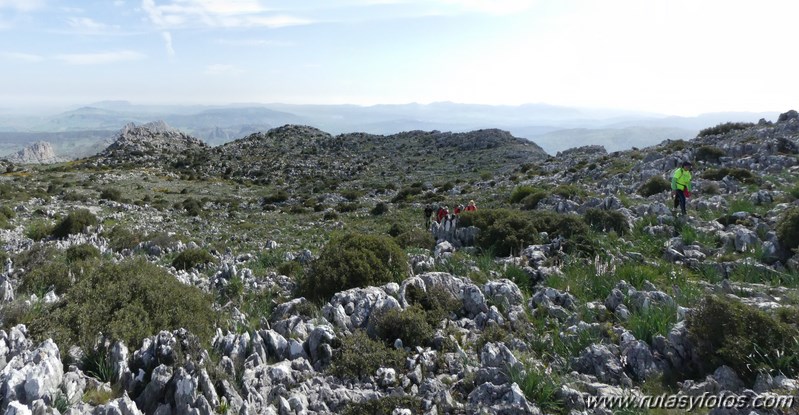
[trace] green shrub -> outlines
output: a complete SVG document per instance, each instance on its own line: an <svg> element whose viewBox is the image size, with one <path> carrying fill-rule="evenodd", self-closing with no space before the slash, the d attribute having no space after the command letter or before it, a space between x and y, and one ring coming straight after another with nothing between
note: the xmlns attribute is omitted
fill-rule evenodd
<svg viewBox="0 0 799 415"><path fill-rule="evenodd" d="M526 197L541 190L537 188L529 185L523 185L515 187L509 198L510 203L518 203L522 201Z"/></svg>
<svg viewBox="0 0 799 415"><path fill-rule="evenodd" d="M626 217L620 211L612 211L592 208L587 210L584 215L585 222L592 228L597 231L603 232L614 231L619 235L623 235L629 231L629 225Z"/></svg>
<svg viewBox="0 0 799 415"><path fill-rule="evenodd" d="M446 289L441 286L436 285L428 287L425 291L419 290L412 286L406 287L406 300L412 305L416 305L422 308L426 314L426 321L433 327L438 326L441 321L446 318L452 313L457 312L462 306L462 302L456 298Z"/></svg>
<svg viewBox="0 0 799 415"><path fill-rule="evenodd" d="M99 258L100 252L96 247L90 244L82 244L80 245L76 245L69 247L66 251L66 260L71 263L81 261L85 261L90 259Z"/></svg>
<svg viewBox="0 0 799 415"><path fill-rule="evenodd" d="M51 309L28 322L31 334L39 341L51 336L65 354L71 344L76 344L88 349L92 347L98 333L102 332L114 339L124 340L128 346L140 345L143 338L155 334L159 331L185 328L202 339L212 335L216 313L212 308L211 298L195 287L184 285L163 269L142 259L114 263L106 262L94 267L87 267L82 274L76 274L77 281Z"/></svg>
<svg viewBox="0 0 799 415"><path fill-rule="evenodd" d="M286 191L281 189L271 194L264 197L261 204L269 204L280 203L284 202L288 200L290 196Z"/></svg>
<svg viewBox="0 0 799 415"><path fill-rule="evenodd" d="M347 233L334 236L321 252L318 258L312 263L310 272L300 281L299 288L301 295L313 300L328 299L337 292L357 287L377 286L392 282L400 282L407 277L409 270L405 253L390 237L353 233Z"/></svg>
<svg viewBox="0 0 799 415"><path fill-rule="evenodd" d="M794 207L784 212L776 224L776 232L781 246L788 251L792 251L799 247L799 208Z"/></svg>
<svg viewBox="0 0 799 415"><path fill-rule="evenodd" d="M337 377L342 378L359 380L369 376L373 376L380 367L399 369L403 368L404 358L404 353L391 347L380 341L370 339L363 331L357 330L352 335L341 338L341 347L334 355L329 371Z"/></svg>
<svg viewBox="0 0 799 415"><path fill-rule="evenodd" d="M569 184L562 184L553 189L551 193L555 194L567 199L571 199L577 196L583 195L585 192L581 189L575 185Z"/></svg>
<svg viewBox="0 0 799 415"><path fill-rule="evenodd" d="M192 216L199 216L202 212L202 207L201 203L197 200L193 198L189 197L182 202L176 207L179 209L186 209L187 215Z"/></svg>
<svg viewBox="0 0 799 415"><path fill-rule="evenodd" d="M363 192L359 190L355 189L346 189L342 191L341 192L341 196L348 200L352 202L355 201L360 198L363 194Z"/></svg>
<svg viewBox="0 0 799 415"><path fill-rule="evenodd" d="M703 178L710 180L720 181L726 176L730 176L744 183L757 183L757 178L752 173L752 172L746 169L736 168L729 168L724 167L716 169L707 169L702 175Z"/></svg>
<svg viewBox="0 0 799 415"><path fill-rule="evenodd" d="M539 232L546 232L550 238L561 236L567 239L564 249L567 253L580 253L592 256L595 252L594 242L590 234L590 229L581 216L574 214L560 214L552 212L539 212L531 218L533 225Z"/></svg>
<svg viewBox="0 0 799 415"><path fill-rule="evenodd" d="M725 152L721 148L714 146L702 146L697 149L694 158L698 161L703 161L713 163L720 163L720 158L724 156Z"/></svg>
<svg viewBox="0 0 799 415"><path fill-rule="evenodd" d="M371 214L375 216L382 215L389 212L389 207L386 203L382 202L378 202L375 206L370 212Z"/></svg>
<svg viewBox="0 0 799 415"><path fill-rule="evenodd" d="M423 190L421 184L418 186L404 187L398 191L398 192L391 200L392 203L397 203L410 201L413 197L413 196L421 194Z"/></svg>
<svg viewBox="0 0 799 415"><path fill-rule="evenodd" d="M16 217L16 213L10 208L8 206L2 205L4 206L0 206L0 216L2 216L8 219L13 219Z"/></svg>
<svg viewBox="0 0 799 415"><path fill-rule="evenodd" d="M121 251L127 249L131 250L137 247L139 243L141 243L143 238L140 234L132 232L128 228L118 225L112 228L105 236L109 241L109 246L116 251Z"/></svg>
<svg viewBox="0 0 799 415"><path fill-rule="evenodd" d="M102 190L100 194L100 198L118 202L122 200L122 193L119 189L115 188L107 188Z"/></svg>
<svg viewBox="0 0 799 415"><path fill-rule="evenodd" d="M375 331L378 337L382 339L389 344L393 344L396 339L401 339L404 347L414 347L419 346L424 347L428 345L432 339L434 334L434 328L427 322L428 316L424 309L418 305L412 305L404 310L397 308L392 309L378 313L372 316L375 320Z"/></svg>
<svg viewBox="0 0 799 415"><path fill-rule="evenodd" d="M526 246L535 243L538 233L533 221L532 215L526 212L521 212L508 209L483 209L475 211L462 213L460 221L463 226L475 226L480 229L475 242L477 246L485 250L493 250L497 256L507 256L513 253L519 253Z"/></svg>
<svg viewBox="0 0 799 415"><path fill-rule="evenodd" d="M70 202L88 202L89 198L86 194L73 191L69 191L62 194L62 200Z"/></svg>
<svg viewBox="0 0 799 415"><path fill-rule="evenodd" d="M419 248L431 250L434 249L436 243L435 239L429 231L417 228L413 228L404 231L395 236L394 239L400 247L404 249L413 248Z"/></svg>
<svg viewBox="0 0 799 415"><path fill-rule="evenodd" d="M35 246L15 259L15 266L28 270L22 277L18 289L20 293L42 295L52 287L58 295L65 293L72 284L70 276L71 264L67 264L65 253L54 248L40 245ZM88 264L80 264L84 266L91 266Z"/></svg>
<svg viewBox="0 0 799 415"><path fill-rule="evenodd" d="M357 202L349 202L347 203L339 203L336 208L337 211L341 213L355 212L360 208L360 204Z"/></svg>
<svg viewBox="0 0 799 415"><path fill-rule="evenodd" d="M8 218L2 215L0 215L0 228L4 229L8 229L10 228L10 224Z"/></svg>
<svg viewBox="0 0 799 415"><path fill-rule="evenodd" d="M65 238L71 234L77 234L83 232L88 226L96 226L98 223L98 218L87 209L79 209L69 213L66 217L59 222L52 231L52 236L59 238Z"/></svg>
<svg viewBox="0 0 799 415"><path fill-rule="evenodd" d="M304 268L299 262L295 261L286 261L277 266L277 270L278 274L293 277L301 276L304 271Z"/></svg>
<svg viewBox="0 0 799 415"><path fill-rule="evenodd" d="M703 137L711 135L719 135L728 133L734 131L739 130L743 130L755 126L755 123L733 122L726 122L715 126L704 129L699 131L698 137Z"/></svg>
<svg viewBox="0 0 799 415"><path fill-rule="evenodd" d="M647 197L659 194L665 191L671 190L671 185L669 181L660 176L654 176L651 178L639 188L638 192L642 197Z"/></svg>
<svg viewBox="0 0 799 415"><path fill-rule="evenodd" d="M172 262L172 266L180 270L189 270L201 264L215 263L216 259L206 250L199 248L190 248L186 249L176 256Z"/></svg>
<svg viewBox="0 0 799 415"><path fill-rule="evenodd" d="M533 210L537 208L540 201L544 199L548 195L546 191L542 190L536 190L536 191L524 197L521 201L522 209L527 210Z"/></svg>
<svg viewBox="0 0 799 415"><path fill-rule="evenodd" d="M687 327L707 371L711 371L721 365L728 365L748 381L753 381L758 372L782 373L791 378L799 369L799 332L794 328L770 316L764 312L736 301L713 296L709 296L704 298L697 308L687 319Z"/></svg>
<svg viewBox="0 0 799 415"><path fill-rule="evenodd" d="M422 401L416 397L408 395L404 396L388 396L380 398L367 400L357 403L349 403L342 412L343 415L381 415L394 413L395 409L408 409L412 413L416 414L424 412L424 407Z"/></svg>

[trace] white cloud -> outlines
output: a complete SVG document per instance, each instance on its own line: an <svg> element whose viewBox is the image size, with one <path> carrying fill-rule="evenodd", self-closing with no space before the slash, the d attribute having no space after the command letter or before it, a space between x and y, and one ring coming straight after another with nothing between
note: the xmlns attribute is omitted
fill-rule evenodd
<svg viewBox="0 0 799 415"><path fill-rule="evenodd" d="M0 58L4 60L8 60L12 61L30 63L42 62L45 58L39 55L25 53L13 52L0 52Z"/></svg>
<svg viewBox="0 0 799 415"><path fill-rule="evenodd" d="M173 47L173 43L171 34L172 33L164 31L166 32L162 32L162 37L165 43L166 50L168 55L171 57L175 56L175 51Z"/></svg>
<svg viewBox="0 0 799 415"><path fill-rule="evenodd" d="M454 6L469 11L474 11L499 15L505 15L520 12L531 8L538 3L538 0L438 0L445 5Z"/></svg>
<svg viewBox="0 0 799 415"><path fill-rule="evenodd" d="M259 1L251 0L228 1L224 0L170 0L163 4L156 4L156 0L142 0L142 8L152 23L158 26L171 28L188 27L207 27L222 28L255 27L280 28L281 27L311 24L311 20L283 14L276 14Z"/></svg>
<svg viewBox="0 0 799 415"><path fill-rule="evenodd" d="M13 9L20 11L31 11L39 9L44 6L44 0L0 0L0 9L6 8Z"/></svg>
<svg viewBox="0 0 799 415"><path fill-rule="evenodd" d="M140 60L146 58L146 55L133 51L116 51L114 52L88 53L84 54L64 54L56 55L54 58L68 64L77 65L86 65L107 64L120 62Z"/></svg>
<svg viewBox="0 0 799 415"><path fill-rule="evenodd" d="M233 74L233 75L242 73L243 71L239 69L232 65L226 64L213 64L208 66L207 66L205 70L205 74L210 75L220 75L229 74L227 75Z"/></svg>
<svg viewBox="0 0 799 415"><path fill-rule="evenodd" d="M87 17L72 17L66 19L68 25L72 28L81 31L81 32L96 33L104 32L113 29L117 29L119 26L110 26Z"/></svg>
<svg viewBox="0 0 799 415"><path fill-rule="evenodd" d="M294 44L291 42L263 39L252 38L250 39L219 39L215 41L216 44L223 45L231 46L254 47L281 47L290 46Z"/></svg>

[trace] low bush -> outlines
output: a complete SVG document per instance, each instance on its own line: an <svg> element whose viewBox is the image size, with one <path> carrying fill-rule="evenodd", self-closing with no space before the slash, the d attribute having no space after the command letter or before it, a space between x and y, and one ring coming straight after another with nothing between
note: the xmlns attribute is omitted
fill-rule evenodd
<svg viewBox="0 0 799 415"><path fill-rule="evenodd" d="M629 224L626 217L621 212L591 208L587 210L583 217L586 223L592 228L597 231L604 232L614 231L621 236L629 231Z"/></svg>
<svg viewBox="0 0 799 415"><path fill-rule="evenodd" d="M18 289L18 294L35 294L41 296L51 288L59 295L63 294L72 284L70 273L74 265L67 263L65 253L57 249L40 245L36 245L23 254L17 256L14 266L28 270L22 277ZM90 264L80 264L85 267Z"/></svg>
<svg viewBox="0 0 799 415"><path fill-rule="evenodd" d="M419 398L409 395L404 396L390 396L362 401L358 403L351 403L346 406L342 413L344 415L379 415L397 413L405 413L397 411L399 409L408 409L412 414L424 413L424 407L423 403Z"/></svg>
<svg viewBox="0 0 799 415"><path fill-rule="evenodd" d="M528 196L534 193L541 191L542 190L533 186L527 185L522 185L516 187L511 193L509 199L510 203L519 203Z"/></svg>
<svg viewBox="0 0 799 415"><path fill-rule="evenodd" d="M13 209L12 209L7 206L3 205L4 206L0 206L0 216L2 216L8 219L14 219L16 216L16 214Z"/></svg>
<svg viewBox="0 0 799 415"><path fill-rule="evenodd" d="M429 324L427 314L421 306L417 305L412 305L404 310L396 308L381 312L373 316L375 319L375 331L378 337L382 339L389 344L393 344L396 339L401 339L404 347L426 347L431 341L434 334L434 328Z"/></svg>
<svg viewBox="0 0 799 415"><path fill-rule="evenodd" d="M197 200L193 198L189 197L182 202L177 205L176 204L176 208L181 209L185 209L187 215L192 216L199 216L202 212L202 204Z"/></svg>
<svg viewBox="0 0 799 415"><path fill-rule="evenodd" d="M477 246L487 251L492 250L499 256L507 256L513 253L519 253L525 247L536 242L538 231L534 224L532 214L508 209L483 209L475 211L462 213L460 219L462 226L474 226L480 229L475 242Z"/></svg>
<svg viewBox="0 0 799 415"><path fill-rule="evenodd" d="M659 194L665 191L671 190L671 185L669 181L660 176L654 176L651 178L639 188L638 192L642 197L647 197Z"/></svg>
<svg viewBox="0 0 799 415"><path fill-rule="evenodd" d="M734 131L739 130L743 130L755 126L755 123L735 122L726 122L715 126L700 130L698 137L703 137L713 135L719 135L728 133Z"/></svg>
<svg viewBox="0 0 799 415"><path fill-rule="evenodd" d="M346 189L341 191L341 196L348 200L352 202L358 200L363 194L363 192L359 190L355 189Z"/></svg>
<svg viewBox="0 0 799 415"><path fill-rule="evenodd" d="M417 228L413 228L404 231L395 236L394 239L399 246L404 249L413 248L419 248L431 250L434 249L436 243L435 239L429 231Z"/></svg>
<svg viewBox="0 0 799 415"><path fill-rule="evenodd" d="M105 188L100 193L100 198L118 202L122 200L122 193L119 189L115 188Z"/></svg>
<svg viewBox="0 0 799 415"><path fill-rule="evenodd" d="M714 146L700 146L696 151L694 157L697 161L701 161L713 163L720 163L720 158L724 156L725 152L721 148Z"/></svg>
<svg viewBox="0 0 799 415"><path fill-rule="evenodd" d="M340 378L359 380L369 376L373 376L380 367L402 369L404 361L404 353L380 341L373 340L362 331L356 331L351 335L341 338L341 348L334 354L331 366L329 368L330 373Z"/></svg>
<svg viewBox="0 0 799 415"><path fill-rule="evenodd" d="M265 196L262 200L262 205L280 203L284 202L288 200L290 196L286 191L281 189L269 195Z"/></svg>
<svg viewBox="0 0 799 415"><path fill-rule="evenodd" d="M51 235L56 238L65 238L71 234L77 234L82 232L90 226L96 226L98 223L98 218L87 209L77 209L79 210L72 211L53 228Z"/></svg>
<svg viewBox="0 0 799 415"><path fill-rule="evenodd" d="M143 238L140 234L132 232L127 228L120 225L115 226L104 235L109 241L109 246L116 251L121 251L127 249L131 250L137 247L139 243L141 243Z"/></svg>
<svg viewBox="0 0 799 415"><path fill-rule="evenodd" d="M391 200L392 203L397 203L410 201L413 197L413 196L421 194L423 190L421 184L419 186L415 186L405 187L399 190L395 196Z"/></svg>
<svg viewBox="0 0 799 415"><path fill-rule="evenodd" d="M753 381L759 372L778 373L791 377L799 371L799 331L762 311L733 300L725 299L715 296L706 296L687 320L687 327L705 367L705 372L714 371L719 365L728 365L748 381Z"/></svg>
<svg viewBox="0 0 799 415"><path fill-rule="evenodd" d="M347 233L334 236L311 265L310 272L301 280L298 288L301 295L313 300L328 299L337 292L357 287L378 286L391 282L400 282L407 277L409 269L405 253L391 237L354 233Z"/></svg>
<svg viewBox="0 0 799 415"><path fill-rule="evenodd" d="M541 200L547 197L547 192L543 190L536 190L536 191L524 197L521 201L522 209L527 210L533 210L537 208Z"/></svg>
<svg viewBox="0 0 799 415"><path fill-rule="evenodd" d="M560 214L552 212L539 212L532 217L532 222L535 228L540 232L546 232L550 239L559 236L566 238L566 243L564 248L565 252L572 254L579 254L591 256L595 253L595 243L590 234L590 229L581 216L574 214Z"/></svg>
<svg viewBox="0 0 799 415"><path fill-rule="evenodd" d="M35 316L27 323L31 333L38 342L50 336L59 345L63 354L73 343L90 350L99 331L116 340L123 340L129 346L140 346L142 338L156 334L158 331L185 328L202 339L212 335L216 314L212 308L211 298L195 287L184 285L163 269L144 260L138 259L115 263L108 262L85 268L83 274L76 274L76 282L70 286L60 301L47 312Z"/></svg>
<svg viewBox="0 0 799 415"><path fill-rule="evenodd" d="M85 261L90 259L99 258L100 252L96 247L90 244L83 244L79 245L75 245L70 247L66 250L66 258L67 262L72 263L80 261Z"/></svg>
<svg viewBox="0 0 799 415"><path fill-rule="evenodd" d="M779 242L782 247L789 252L795 250L799 245L799 208L794 207L784 212L779 219L776 226L776 230Z"/></svg>
<svg viewBox="0 0 799 415"><path fill-rule="evenodd" d="M702 175L702 177L709 180L720 181L726 176L730 176L744 183L757 183L757 177L752 174L752 172L746 169L736 168L729 168L723 167L716 169L707 169Z"/></svg>
<svg viewBox="0 0 799 415"><path fill-rule="evenodd" d="M189 248L177 255L172 262L172 266L180 270L188 270L202 264L215 263L216 259L206 250L199 248Z"/></svg>
<svg viewBox="0 0 799 415"><path fill-rule="evenodd" d="M441 286L435 285L426 288L428 290L420 290L410 285L406 289L406 300L412 305L417 305L425 311L426 315L426 321L433 327L438 326L440 322L451 314L460 310L462 306L462 302L446 289Z"/></svg>
<svg viewBox="0 0 799 415"><path fill-rule="evenodd" d="M382 202L378 202L375 206L370 212L372 215L377 216L382 215L389 212L389 207L386 203Z"/></svg>

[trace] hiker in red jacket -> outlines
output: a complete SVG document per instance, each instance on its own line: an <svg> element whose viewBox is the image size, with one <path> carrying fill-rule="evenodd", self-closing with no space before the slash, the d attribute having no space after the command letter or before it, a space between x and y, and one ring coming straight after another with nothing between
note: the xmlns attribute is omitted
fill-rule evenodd
<svg viewBox="0 0 799 415"><path fill-rule="evenodd" d="M465 211L475 211L476 209L475 201L471 199L465 209Z"/></svg>
<svg viewBox="0 0 799 415"><path fill-rule="evenodd" d="M440 207L437 213L437 222L440 224L444 217L446 217L449 213L449 211L447 206L444 206Z"/></svg>

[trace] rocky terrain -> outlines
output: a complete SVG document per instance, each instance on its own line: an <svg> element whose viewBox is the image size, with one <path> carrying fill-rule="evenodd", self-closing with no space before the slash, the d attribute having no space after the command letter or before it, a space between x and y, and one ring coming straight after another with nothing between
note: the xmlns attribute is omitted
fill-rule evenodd
<svg viewBox="0 0 799 415"><path fill-rule="evenodd" d="M691 141L667 140L656 146L610 153L600 146L579 147L548 156L536 146L498 130L452 133L414 131L388 136L349 134L334 136L311 127L288 125L212 148L161 123L123 128L115 142L95 157L51 166L13 165L0 178L0 221L4 268L0 280L0 409L6 413L133 414L417 414L682 414L688 406L616 408L601 399L670 396L692 402L712 396L742 403L738 409L701 404L691 414L796 414L796 406L747 407L757 399L799 399L799 182L799 114L790 110L771 123L710 125ZM686 159L696 163L694 186L687 217L674 215L668 181L671 171ZM424 206L464 204L475 199L478 211L426 225Z"/></svg>
<svg viewBox="0 0 799 415"><path fill-rule="evenodd" d="M9 162L20 164L49 164L64 161L57 156L51 144L44 141L39 141L15 153L5 157Z"/></svg>

